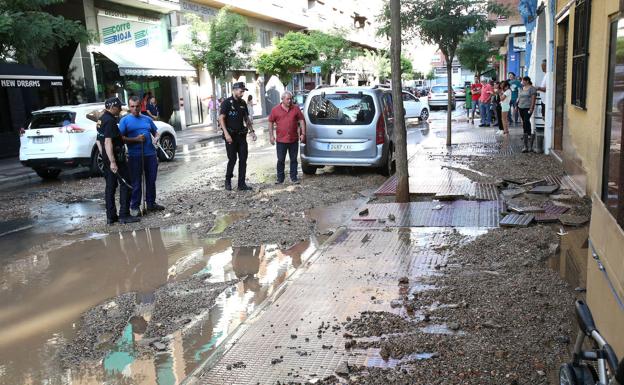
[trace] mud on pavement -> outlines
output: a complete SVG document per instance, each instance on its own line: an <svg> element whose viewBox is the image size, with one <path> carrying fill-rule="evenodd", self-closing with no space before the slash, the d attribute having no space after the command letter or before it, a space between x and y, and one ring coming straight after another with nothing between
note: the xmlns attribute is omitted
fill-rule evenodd
<svg viewBox="0 0 624 385"><path fill-rule="evenodd" d="M350 344L356 349L380 348L379 354L389 364L385 368L361 366L344 367L335 379L327 378L328 383L373 384L534 384L548 384L559 363L567 356L574 322L571 304L575 293L545 263L556 252L558 241L556 233L549 227L537 226L523 229L496 229L454 248L447 265L439 268L442 274L427 279L436 289L418 292L409 291L401 297L400 305L407 310L407 318L385 312L364 313L345 324L355 342Z"/></svg>

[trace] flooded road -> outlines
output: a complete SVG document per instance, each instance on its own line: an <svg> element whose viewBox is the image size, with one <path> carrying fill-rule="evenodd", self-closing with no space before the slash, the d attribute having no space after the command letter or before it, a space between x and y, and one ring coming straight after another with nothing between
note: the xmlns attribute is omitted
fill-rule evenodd
<svg viewBox="0 0 624 385"><path fill-rule="evenodd" d="M283 250L271 242L250 247L235 247L222 234L227 227L248 217L244 207L234 207L214 212L215 218L208 236L200 237L193 230L200 222L104 234L79 231L84 222L104 214L103 200L97 195L76 201L69 196L66 203L56 195L43 205L31 205L26 217L0 222L0 384L46 383L51 384L86 384L117 383L177 385L217 348L285 282L354 211L366 201L365 193L359 198L305 211L302 215L314 221L317 235ZM234 281L217 295L210 310L190 320L188 325L163 339L164 347L147 344L146 330L153 314L150 308L158 288L205 274L211 284ZM146 310L132 316L103 358L69 369L61 365L59 356L81 329L81 315L99 305L107 306L126 293L135 293L136 308ZM157 188L175 189L196 179L196 171L215 166L221 174L224 159L214 154L222 152L222 141L213 141L181 151L175 163L163 165ZM261 141L249 147L254 160L249 169L256 180L264 178L270 181L274 176L275 149ZM71 183L82 183L72 178L48 185L46 189L71 189ZM408 142L412 147L424 138L419 129L409 131ZM331 167L319 173L333 173Z"/></svg>
<svg viewBox="0 0 624 385"><path fill-rule="evenodd" d="M73 240L48 250L19 253L2 263L0 279L0 384L28 383L28 379L59 381L64 378L86 384L101 383L98 378L139 371L149 378L133 383L158 384L176 384L224 339L298 267L317 249L319 243L315 238L281 251L274 244L255 247L232 247L228 240L218 238L202 240L191 234L187 225L162 229L151 229L101 236L96 234ZM167 351L147 358L134 356L134 343L140 340L145 327L143 322L129 323L117 345L101 363L89 368L96 373L92 376L85 371L62 371L56 361L60 346L73 337L81 314L106 300L124 293L136 292L138 298L147 298L166 283L205 273L210 274L210 282L239 281L219 295L207 318L199 320L190 334L175 333ZM7 245L2 240L0 247Z"/></svg>

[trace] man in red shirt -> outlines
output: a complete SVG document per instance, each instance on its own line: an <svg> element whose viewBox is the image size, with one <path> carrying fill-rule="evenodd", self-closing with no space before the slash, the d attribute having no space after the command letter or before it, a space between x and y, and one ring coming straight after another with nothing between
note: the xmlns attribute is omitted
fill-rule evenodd
<svg viewBox="0 0 624 385"><path fill-rule="evenodd" d="M493 94L493 88L484 77L481 84L481 94L479 100L481 119L481 123L478 127L489 127L491 123L490 99Z"/></svg>
<svg viewBox="0 0 624 385"><path fill-rule="evenodd" d="M285 177L285 162L286 154L288 151L290 163L290 178L293 183L298 184L297 170L298 164L297 160L299 144L299 140L304 141L306 127L304 117L298 106L292 104L292 93L286 90L281 97L281 103L273 108L268 118L269 124L269 133L270 143L273 145L277 144L276 148L277 152L277 179L276 184L280 184L284 183ZM276 135L274 135L274 128L276 128Z"/></svg>
<svg viewBox="0 0 624 385"><path fill-rule="evenodd" d="M481 85L479 76L475 76L473 85L472 83L471 85L472 103L472 108L471 121L474 125L474 117L475 113L479 108L479 100L482 86Z"/></svg>

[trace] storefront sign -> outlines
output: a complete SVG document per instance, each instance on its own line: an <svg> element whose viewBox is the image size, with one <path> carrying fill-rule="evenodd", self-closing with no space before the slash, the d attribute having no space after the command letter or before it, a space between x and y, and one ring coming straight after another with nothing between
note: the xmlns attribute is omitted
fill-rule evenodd
<svg viewBox="0 0 624 385"><path fill-rule="evenodd" d="M216 17L219 11L218 9L203 5L194 3L189 1L181 0L180 3L181 9L183 12L187 12L197 14L197 15L209 17L209 18Z"/></svg>
<svg viewBox="0 0 624 385"><path fill-rule="evenodd" d="M0 79L0 87L5 88L37 88L51 86L63 86L63 81L53 80L53 81L45 79Z"/></svg>
<svg viewBox="0 0 624 385"><path fill-rule="evenodd" d="M141 16L131 15L120 12L105 10L99 10L97 18L101 41L105 46L116 45L132 46L136 48L149 47L151 48L162 49L163 35L161 28L161 21L158 19L154 19Z"/></svg>

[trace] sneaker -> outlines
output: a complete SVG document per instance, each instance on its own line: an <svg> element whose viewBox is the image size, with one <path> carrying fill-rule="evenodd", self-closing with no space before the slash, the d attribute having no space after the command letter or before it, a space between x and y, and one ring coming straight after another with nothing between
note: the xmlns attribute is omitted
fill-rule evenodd
<svg viewBox="0 0 624 385"><path fill-rule="evenodd" d="M226 179L225 182L225 190L230 191L232 190L231 180L230 179Z"/></svg>
<svg viewBox="0 0 624 385"><path fill-rule="evenodd" d="M112 218L107 218L107 225L109 225L110 226L119 221L119 217L116 216Z"/></svg>
<svg viewBox="0 0 624 385"><path fill-rule="evenodd" d="M284 180L277 180L275 183L275 185L280 185L284 183Z"/></svg>
<svg viewBox="0 0 624 385"><path fill-rule="evenodd" d="M156 204L150 205L147 208L148 211L161 211L165 210L165 207L161 205L154 203Z"/></svg>
<svg viewBox="0 0 624 385"><path fill-rule="evenodd" d="M128 217L123 217L119 218L119 223L123 224L134 223L140 222L140 218L139 218L135 216L126 216Z"/></svg>
<svg viewBox="0 0 624 385"><path fill-rule="evenodd" d="M137 208L138 209L131 208L130 211L130 216L136 217L141 216L141 210Z"/></svg>
<svg viewBox="0 0 624 385"><path fill-rule="evenodd" d="M291 182L294 184L300 184L300 180L297 178L293 179L291 179Z"/></svg>
<svg viewBox="0 0 624 385"><path fill-rule="evenodd" d="M249 191L253 190L253 189L245 184L241 185L239 185L238 188L239 191Z"/></svg>

